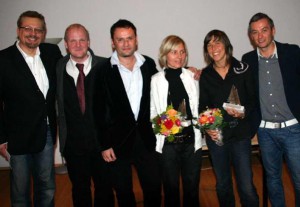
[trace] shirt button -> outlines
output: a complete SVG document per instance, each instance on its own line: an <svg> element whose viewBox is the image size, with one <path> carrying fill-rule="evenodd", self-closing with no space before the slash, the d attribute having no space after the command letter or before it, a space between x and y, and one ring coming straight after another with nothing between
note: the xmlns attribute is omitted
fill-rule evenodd
<svg viewBox="0 0 300 207"><path fill-rule="evenodd" d="M269 86L271 83L272 82L268 82Z"/></svg>
<svg viewBox="0 0 300 207"><path fill-rule="evenodd" d="M267 71L267 74L269 74L269 71Z"/></svg>
<svg viewBox="0 0 300 207"><path fill-rule="evenodd" d="M272 96L272 94L269 95Z"/></svg>

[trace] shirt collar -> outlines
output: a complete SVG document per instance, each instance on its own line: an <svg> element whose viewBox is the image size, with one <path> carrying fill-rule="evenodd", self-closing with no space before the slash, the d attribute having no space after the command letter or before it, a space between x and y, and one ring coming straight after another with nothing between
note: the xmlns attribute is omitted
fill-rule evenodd
<svg viewBox="0 0 300 207"><path fill-rule="evenodd" d="M274 58L278 58L277 47L275 42L273 39L274 47L275 45L273 53L270 57L271 58L276 57ZM262 58L266 58L264 57L260 54L260 53L259 49L257 47L257 51L258 59Z"/></svg>
<svg viewBox="0 0 300 207"><path fill-rule="evenodd" d="M16 45L18 49L21 53L24 58L25 59L31 57L31 56L25 53L19 45L20 41L18 40L16 44ZM40 54L40 52L39 47L37 47L35 56L39 56Z"/></svg>
<svg viewBox="0 0 300 207"><path fill-rule="evenodd" d="M134 51L134 55L136 59L136 61L135 65L139 67L142 66L145 61L145 59L140 53L136 51L135 53ZM115 65L120 66L122 65L120 64L118 56L116 51L114 51L111 57L111 61L110 59L111 65Z"/></svg>
<svg viewBox="0 0 300 207"><path fill-rule="evenodd" d="M87 64L88 66L90 62L92 58L91 59L91 54L88 50L87 52L88 58L83 62L80 64L84 64L84 68L86 68ZM73 67L76 68L76 64L79 62L74 61L71 56L70 54L70 61Z"/></svg>

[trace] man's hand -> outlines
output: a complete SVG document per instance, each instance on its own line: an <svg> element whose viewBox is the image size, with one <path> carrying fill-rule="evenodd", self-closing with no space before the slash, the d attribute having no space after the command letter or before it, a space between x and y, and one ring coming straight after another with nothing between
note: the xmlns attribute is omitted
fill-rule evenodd
<svg viewBox="0 0 300 207"><path fill-rule="evenodd" d="M107 162L112 162L116 160L117 159L115 155L114 150L111 148L108 149L103 151L102 150L102 155L103 159Z"/></svg>
<svg viewBox="0 0 300 207"><path fill-rule="evenodd" d="M5 144L1 144L0 147L0 155L5 158L6 161L8 161L7 147L7 143L3 143Z"/></svg>
<svg viewBox="0 0 300 207"><path fill-rule="evenodd" d="M199 80L201 75L202 70L198 70L198 69L194 67L190 67L187 69L194 73L194 78L195 80Z"/></svg>

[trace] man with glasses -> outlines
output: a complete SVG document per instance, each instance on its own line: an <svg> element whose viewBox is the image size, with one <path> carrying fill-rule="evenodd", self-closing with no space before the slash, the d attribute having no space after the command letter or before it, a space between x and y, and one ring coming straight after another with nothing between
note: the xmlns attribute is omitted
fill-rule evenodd
<svg viewBox="0 0 300 207"><path fill-rule="evenodd" d="M57 45L43 43L46 33L46 24L43 15L35 11L27 11L21 14L17 22L17 35L18 39L15 44L1 51L0 52L0 120L0 155L10 162L11 172L11 206L18 207L18 206L27 207L32 206L30 185L31 187L31 177L33 178L34 206L54 206L55 177L54 176L54 151L53 147L56 137L55 87L55 68L57 60L62 57L61 53Z"/></svg>

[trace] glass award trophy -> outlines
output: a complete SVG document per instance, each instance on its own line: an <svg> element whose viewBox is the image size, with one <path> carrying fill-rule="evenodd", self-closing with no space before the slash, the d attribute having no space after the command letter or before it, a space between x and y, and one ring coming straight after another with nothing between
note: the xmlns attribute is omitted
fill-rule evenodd
<svg viewBox="0 0 300 207"><path fill-rule="evenodd" d="M234 109L240 113L244 113L244 106L241 106L239 97L237 88L233 85L231 89L230 94L228 98L228 101L223 103L223 107L225 110L228 109Z"/></svg>
<svg viewBox="0 0 300 207"><path fill-rule="evenodd" d="M186 120L187 118L186 107L186 103L184 98L181 103L180 103L178 108L178 112L180 112L180 116L181 126L186 127L190 126L191 125L191 121L190 120Z"/></svg>

